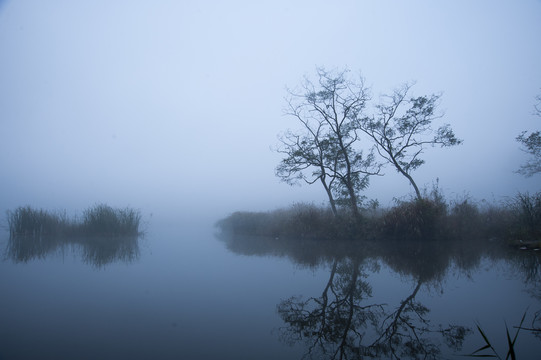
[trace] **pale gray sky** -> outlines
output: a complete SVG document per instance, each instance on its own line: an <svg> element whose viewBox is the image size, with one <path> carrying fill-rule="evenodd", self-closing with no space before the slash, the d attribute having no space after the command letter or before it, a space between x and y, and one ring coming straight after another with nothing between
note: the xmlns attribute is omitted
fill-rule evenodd
<svg viewBox="0 0 541 360"><path fill-rule="evenodd" d="M166 209L225 215L230 211L271 209L300 201L324 202L326 194L317 186L289 187L273 175L281 155L271 151L280 131L297 127L293 119L282 116L286 86L295 87L305 75L313 75L316 66L361 71L375 97L406 81L416 80L415 95L443 92L441 107L447 113L442 121L450 123L465 145L457 148L428 150L426 164L413 175L422 186L438 178L449 199L467 193L478 199L500 199L520 191L540 191L540 176L527 179L513 173L525 158L514 138L523 130L541 129L541 118L532 116L535 95L541 94L541 0L378 1L36 1L0 1L0 212L26 203L37 207L81 209L100 201L117 206L130 205L151 213ZM374 178L366 194L385 204L412 191L407 181L388 168L384 178Z"/></svg>

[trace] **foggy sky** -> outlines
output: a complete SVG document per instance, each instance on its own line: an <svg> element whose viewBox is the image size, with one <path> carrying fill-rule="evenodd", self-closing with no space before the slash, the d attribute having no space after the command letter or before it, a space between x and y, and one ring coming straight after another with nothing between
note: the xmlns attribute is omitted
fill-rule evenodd
<svg viewBox="0 0 541 360"><path fill-rule="evenodd" d="M299 127L293 119L283 116L285 88L298 86L304 75L313 76L316 66L362 72L374 98L407 81L417 81L413 93L419 95L442 92L443 122L449 123L464 142L460 147L426 150L427 163L412 175L420 186L429 185L437 178L449 199L469 195L476 199L499 200L520 191L539 191L540 175L527 179L513 173L527 158L514 138L524 130L541 129L541 118L532 115L536 95L541 94L541 0L502 1L246 1L6 1L0 2L0 212L25 204L44 208L81 209L98 202L140 208L146 213L172 211L223 216L234 210L266 210L302 201L325 202L325 192L318 186L289 187L273 175L281 156L270 149L278 144L277 133ZM373 178L366 195L386 205L413 192L406 179L387 167L384 178Z"/></svg>

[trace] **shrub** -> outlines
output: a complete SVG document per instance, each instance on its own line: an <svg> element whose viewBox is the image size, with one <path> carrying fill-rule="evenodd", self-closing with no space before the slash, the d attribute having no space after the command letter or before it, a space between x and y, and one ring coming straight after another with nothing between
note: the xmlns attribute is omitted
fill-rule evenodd
<svg viewBox="0 0 541 360"><path fill-rule="evenodd" d="M318 207L312 204L295 204L287 212L289 219L284 229L284 235L297 237L318 239L325 238L332 236L335 231L333 220L334 216L329 209Z"/></svg>
<svg viewBox="0 0 541 360"><path fill-rule="evenodd" d="M463 199L465 200L455 202L451 204L448 218L446 222L447 232L453 239L458 239L463 240L469 238L475 237L480 235L482 230L481 225L479 209L477 205L472 203L470 199Z"/></svg>
<svg viewBox="0 0 541 360"><path fill-rule="evenodd" d="M505 206L484 203L481 207L468 198L452 202L448 205L439 189L435 185L432 190L424 192L424 198L397 202L395 206L389 209L379 209L376 202L369 208L362 210L363 217L359 220L345 209L340 209L338 216L334 216L330 209L310 204L295 204L289 208L267 212L236 212L216 224L222 231L240 235L283 237L303 239L354 240L431 240L435 239L456 240L478 240L499 238L503 239L510 238L516 240L541 240L541 192L534 195L519 194Z"/></svg>
<svg viewBox="0 0 541 360"><path fill-rule="evenodd" d="M236 212L225 218L215 224L224 232L240 235L248 235L261 236L305 238L318 239L333 237L337 236L337 225L338 223L330 209L316 206L312 204L303 204L297 203L286 209L282 209L269 212Z"/></svg>
<svg viewBox="0 0 541 360"><path fill-rule="evenodd" d="M512 220L512 211L507 207L500 206L495 204L487 204L480 210L479 217L479 226L484 237L488 239L502 239L508 236Z"/></svg>
<svg viewBox="0 0 541 360"><path fill-rule="evenodd" d="M381 221L381 230L382 235L393 238L406 240L423 239L430 239L442 233L441 229L442 221L446 213L446 204L437 200L427 199L417 199L407 202L402 202L395 206L382 216Z"/></svg>
<svg viewBox="0 0 541 360"><path fill-rule="evenodd" d="M519 193L507 204L512 213L512 223L510 229L512 237L527 240L541 240L541 192L531 195L527 193Z"/></svg>

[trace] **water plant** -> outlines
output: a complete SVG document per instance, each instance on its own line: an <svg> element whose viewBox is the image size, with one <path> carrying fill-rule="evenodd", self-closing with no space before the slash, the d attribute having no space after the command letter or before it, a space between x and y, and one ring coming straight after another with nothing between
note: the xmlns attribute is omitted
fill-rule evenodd
<svg viewBox="0 0 541 360"><path fill-rule="evenodd" d="M478 331L482 337L485 344L470 354L465 356L472 357L490 357L497 358L501 360L502 358L496 350L481 327L480 324L476 324ZM508 350L505 359L510 359L514 360L517 358L516 355L515 346L518 335L521 329L526 316L526 311L522 317L521 321L513 338L511 338L507 324L505 325L506 329L506 333Z"/></svg>
<svg viewBox="0 0 541 360"><path fill-rule="evenodd" d="M83 214L82 221L69 220L65 213L51 212L41 209L34 209L29 206L21 207L7 213L8 224L11 237L30 237L37 238L71 236L92 236L96 235L119 236L129 236L138 235L141 218L140 211L129 208L116 209L104 204L99 204L86 210Z"/></svg>
<svg viewBox="0 0 541 360"><path fill-rule="evenodd" d="M56 236L64 229L66 229L69 225L65 215L54 213L50 213L42 209L36 210L28 206L24 207L20 207L13 211L8 211L8 222L10 234L12 236L30 236L34 237L51 236Z"/></svg>
<svg viewBox="0 0 541 360"><path fill-rule="evenodd" d="M137 235L139 231L139 227L141 216L139 212L133 209L128 208L122 209L116 209L104 204L98 204L84 212L83 217L83 222L80 226L82 232L87 235L106 235L110 236L121 235Z"/></svg>

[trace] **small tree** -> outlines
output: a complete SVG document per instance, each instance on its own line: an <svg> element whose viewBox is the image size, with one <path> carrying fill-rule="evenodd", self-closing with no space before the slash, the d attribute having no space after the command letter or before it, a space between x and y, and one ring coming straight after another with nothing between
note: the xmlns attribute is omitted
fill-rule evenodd
<svg viewBox="0 0 541 360"><path fill-rule="evenodd" d="M278 166L276 173L283 180L290 183L303 180L310 184L320 180L326 191L334 213L336 214L336 200L348 205L355 217L359 218L359 191L367 187L369 175L379 174L379 166L375 163L373 154L364 157L363 151L358 147L359 139L357 132L356 122L366 105L368 94L362 79L353 82L347 75L347 71L333 73L317 68L318 81L316 85L306 78L300 92L290 91L287 105L286 114L296 118L303 126L303 130L299 133L288 132L280 138L283 146L279 151L287 155Z"/></svg>
<svg viewBox="0 0 541 360"><path fill-rule="evenodd" d="M435 95L415 97L407 97L412 85L406 84L394 91L392 95L385 95L382 102L376 106L376 112L375 116L360 118L358 124L359 128L373 140L379 154L386 162L391 164L397 171L407 178L413 187L418 199L422 199L421 193L411 174L425 162L420 156L426 147L438 145L444 147L461 144L462 140L457 139L449 125L445 124L434 130L432 126L433 121L443 116L435 111L440 95Z"/></svg>
<svg viewBox="0 0 541 360"><path fill-rule="evenodd" d="M539 130L529 134L525 131L515 138L523 146L522 150L531 155L532 157L527 163L521 166L517 173L529 177L541 172L541 133ZM535 109L534 114L541 117L541 95L536 96L537 103L534 107Z"/></svg>
<svg viewBox="0 0 541 360"><path fill-rule="evenodd" d="M276 175L288 184L293 185L303 181L309 184L313 184L319 180L325 189L334 216L337 216L336 202L332 193L333 183L336 179L333 175L332 171L329 175L326 166L326 157L328 142L320 140L323 123L312 124L301 118L299 120L304 126L304 135L296 134L289 131L278 137L282 145L277 151L286 155L286 156L276 168Z"/></svg>

